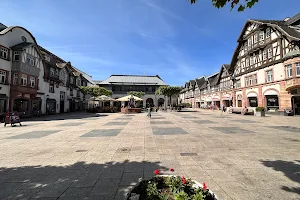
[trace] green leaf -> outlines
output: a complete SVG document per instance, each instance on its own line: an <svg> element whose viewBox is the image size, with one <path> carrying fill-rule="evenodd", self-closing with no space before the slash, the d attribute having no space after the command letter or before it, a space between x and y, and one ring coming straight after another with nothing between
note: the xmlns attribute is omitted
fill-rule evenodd
<svg viewBox="0 0 300 200"><path fill-rule="evenodd" d="M245 10L245 6L241 5L240 5L238 9L238 12L241 12Z"/></svg>

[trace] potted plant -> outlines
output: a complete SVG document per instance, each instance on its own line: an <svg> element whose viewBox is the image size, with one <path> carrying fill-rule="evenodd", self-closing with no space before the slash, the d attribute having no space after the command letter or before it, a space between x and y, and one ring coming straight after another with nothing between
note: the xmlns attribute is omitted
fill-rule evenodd
<svg viewBox="0 0 300 200"><path fill-rule="evenodd" d="M215 194L210 191L205 183L201 184L197 182L187 178L173 175L160 175L160 170L155 170L154 173L156 176L150 179L146 180L142 180L140 179L138 184L127 194L126 200L217 200ZM174 172L174 169L170 169L170 171Z"/></svg>
<svg viewBox="0 0 300 200"><path fill-rule="evenodd" d="M256 107L256 116L261 116L259 117L265 116L265 108L263 107Z"/></svg>

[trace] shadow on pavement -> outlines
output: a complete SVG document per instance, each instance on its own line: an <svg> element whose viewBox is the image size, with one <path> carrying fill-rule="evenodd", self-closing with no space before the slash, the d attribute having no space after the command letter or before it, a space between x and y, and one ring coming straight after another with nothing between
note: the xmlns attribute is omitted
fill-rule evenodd
<svg viewBox="0 0 300 200"><path fill-rule="evenodd" d="M299 160L291 161L275 160L277 161L261 161L263 165L264 165L273 169L276 171L278 171L283 172L285 176L289 178L291 180L297 183L300 183L300 162ZM292 187L282 186L282 189L288 192L297 193L295 194L300 194L300 187Z"/></svg>
<svg viewBox="0 0 300 200"><path fill-rule="evenodd" d="M100 117L105 117L109 115L110 114L100 113L87 113L81 112L83 113L67 113L52 115L48 115L36 117L28 118L21 119L21 121L27 121L25 122L34 121L49 121L60 120L77 119L95 118Z"/></svg>
<svg viewBox="0 0 300 200"><path fill-rule="evenodd" d="M137 183L139 178L149 178L153 176L153 171L157 169L166 170L166 168L159 166L159 163L145 162L135 162L125 161L123 162L108 162L104 164L88 164L83 162L79 162L68 166L29 166L10 168L0 168L0 199L27 199L37 200L40 199L65 199L72 200L121 199L123 200L132 187Z"/></svg>

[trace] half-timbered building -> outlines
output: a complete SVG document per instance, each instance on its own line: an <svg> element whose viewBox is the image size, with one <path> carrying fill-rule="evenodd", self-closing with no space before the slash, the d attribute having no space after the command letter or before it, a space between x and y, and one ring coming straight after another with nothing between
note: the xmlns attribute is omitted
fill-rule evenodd
<svg viewBox="0 0 300 200"><path fill-rule="evenodd" d="M229 64L223 64L220 69L218 80L219 90L221 103L222 103L227 107L233 106L232 105L232 98L233 80L232 75L229 70L230 66Z"/></svg>
<svg viewBox="0 0 300 200"><path fill-rule="evenodd" d="M300 14L293 17L282 20L248 20L245 25L238 39L238 44L233 56L229 73L232 73L235 81L235 87L233 95L233 105L237 107L253 107L262 106L271 111L289 109L293 109L297 114L297 106L300 102L299 96L300 84L299 79L300 73L299 69L300 61L299 53L300 29Z"/></svg>

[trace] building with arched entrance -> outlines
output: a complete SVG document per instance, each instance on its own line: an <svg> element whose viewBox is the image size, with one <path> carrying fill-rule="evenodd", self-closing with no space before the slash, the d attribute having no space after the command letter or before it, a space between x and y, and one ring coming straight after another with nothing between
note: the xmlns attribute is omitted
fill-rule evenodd
<svg viewBox="0 0 300 200"><path fill-rule="evenodd" d="M146 94L142 97L143 101L142 107L143 106L145 107L150 106L164 106L165 103L167 103L167 98L166 98L162 95L155 95L156 90L161 86L165 86L167 85L158 75L154 76L132 75L111 75L110 77L103 81L96 81L98 86L103 87L107 89L112 91L113 93L112 97L116 99L127 95L127 93L131 91L143 92Z"/></svg>

